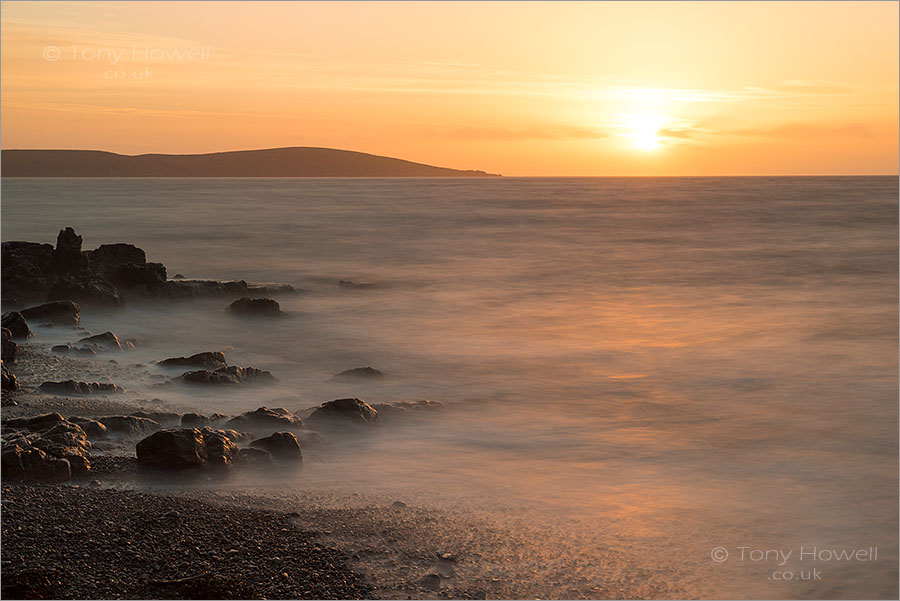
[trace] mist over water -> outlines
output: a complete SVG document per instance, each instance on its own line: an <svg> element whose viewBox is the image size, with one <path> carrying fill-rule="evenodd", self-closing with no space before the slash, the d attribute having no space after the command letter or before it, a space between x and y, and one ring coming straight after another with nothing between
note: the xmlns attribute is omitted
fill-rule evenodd
<svg viewBox="0 0 900 601"><path fill-rule="evenodd" d="M891 597L897 593L898 187L896 177L796 178L361 179L5 179L2 183L2 239L54 243L59 228L73 226L89 249L104 243L131 242L168 267L169 275L288 282L310 292L277 298L289 318L267 322L234 320L225 314L226 299L129 305L121 313L82 312L83 326L143 340L126 361L142 363L209 350L225 350L230 364L270 369L279 380L278 386L212 393L121 381L135 398L161 397L169 402L232 413L267 405L298 410L348 395L372 402L429 399L445 403L445 411L385 425L371 436L329 451L281 488L313 494L353 492L485 517L514 531L510 544L532 547L531 558L507 556L520 587L497 591L535 596ZM795 551L789 568L812 569L796 559L801 547L879 548L878 562L820 564L821 582L772 582L777 564L738 560L740 546ZM340 384L326 381L339 371L367 364L388 374L380 383ZM728 563L711 562L710 549L722 546L733 554ZM339 279L375 284L367 289L338 288ZM274 490L276 484L247 480L246 490ZM68 341L66 333L44 332L41 342Z"/></svg>

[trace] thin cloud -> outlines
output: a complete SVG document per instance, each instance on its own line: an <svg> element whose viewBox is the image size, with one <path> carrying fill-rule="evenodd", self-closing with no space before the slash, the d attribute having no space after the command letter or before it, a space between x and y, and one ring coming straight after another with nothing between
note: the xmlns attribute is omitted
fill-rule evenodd
<svg viewBox="0 0 900 601"><path fill-rule="evenodd" d="M830 125L810 123L789 123L770 128L733 130L731 133L738 135L800 140L842 137L871 137L876 134L865 124L853 123L838 125Z"/></svg>
<svg viewBox="0 0 900 601"><path fill-rule="evenodd" d="M588 128L564 126L547 126L543 127L520 128L486 127L471 127L461 128L448 132L448 136L454 138L477 140L521 140L532 139L555 140L595 139L608 137L608 133Z"/></svg>

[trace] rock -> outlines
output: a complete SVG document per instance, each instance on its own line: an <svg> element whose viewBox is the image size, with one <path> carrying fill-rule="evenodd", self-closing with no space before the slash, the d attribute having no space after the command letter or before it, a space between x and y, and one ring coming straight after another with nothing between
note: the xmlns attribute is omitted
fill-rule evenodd
<svg viewBox="0 0 900 601"><path fill-rule="evenodd" d="M277 302L271 299L265 298L256 298L242 297L231 304L225 311L235 315L255 317L279 317L283 315Z"/></svg>
<svg viewBox="0 0 900 601"><path fill-rule="evenodd" d="M274 377L270 372L251 367L226 366L213 371L207 370L199 370L187 372L181 375L177 380L191 384L222 385L247 384L261 384L272 383L276 381Z"/></svg>
<svg viewBox="0 0 900 601"><path fill-rule="evenodd" d="M2 423L4 428L23 429L34 431L48 430L58 425L67 421L60 413L49 413L31 417L25 417L6 420Z"/></svg>
<svg viewBox="0 0 900 601"><path fill-rule="evenodd" d="M250 447L262 449L269 452L273 459L280 462L302 462L301 446L295 435L289 432L277 432L267 437L255 440L250 443Z"/></svg>
<svg viewBox="0 0 900 601"><path fill-rule="evenodd" d="M311 430L301 430L296 432L302 448L324 448L326 444L325 438L318 432Z"/></svg>
<svg viewBox="0 0 900 601"><path fill-rule="evenodd" d="M370 405L378 412L380 418L392 417L391 418L410 412L419 412L433 410L441 410L445 407L441 402L426 400L420 400L416 401L399 401L388 403L378 403Z"/></svg>
<svg viewBox="0 0 900 601"><path fill-rule="evenodd" d="M24 302L36 301L41 302L45 300L51 282L45 271L48 267L54 252L53 245L16 241L2 242L2 285L3 293L6 298L15 298L19 301Z"/></svg>
<svg viewBox="0 0 900 601"><path fill-rule="evenodd" d="M370 283L358 283L353 281L347 280L340 280L338 284L340 288L353 289L365 289L373 287L374 285Z"/></svg>
<svg viewBox="0 0 900 601"><path fill-rule="evenodd" d="M76 277L70 276L60 278L51 287L47 297L47 301L70 299L84 305L108 308L117 308L123 306L124 302L115 286L104 278L93 276Z"/></svg>
<svg viewBox="0 0 900 601"><path fill-rule="evenodd" d="M2 381L0 381L0 390L7 392L11 392L19 389L20 386L15 375L10 372L6 365L6 361L0 361L0 370L2 370Z"/></svg>
<svg viewBox="0 0 900 601"><path fill-rule="evenodd" d="M2 448L2 476L4 480L22 480L30 482L63 482L71 479L72 475L71 466L67 460L54 457L28 444L24 439L14 442L8 442L4 440Z"/></svg>
<svg viewBox="0 0 900 601"><path fill-rule="evenodd" d="M142 465L166 469L192 469L205 468L209 464L206 445L200 431L196 429L170 429L157 432L139 441L136 446L137 462Z"/></svg>
<svg viewBox="0 0 900 601"><path fill-rule="evenodd" d="M384 374L379 370L368 366L365 367L350 369L344 371L334 376L331 380L342 381L360 379L384 379Z"/></svg>
<svg viewBox="0 0 900 601"><path fill-rule="evenodd" d="M88 440L86 433L79 425L65 421L57 425L31 441L32 445L48 454L69 461L70 469L73 474L80 474L90 470L90 457L92 445Z"/></svg>
<svg viewBox="0 0 900 601"><path fill-rule="evenodd" d="M20 418L4 422L4 430L15 430L3 435L3 479L23 479L27 481L61 481L69 479L73 473L84 473L90 469L91 444L88 440L86 432L77 424L65 420L61 415L55 413L29 418ZM25 435L20 430L27 430L35 433Z"/></svg>
<svg viewBox="0 0 900 601"><path fill-rule="evenodd" d="M12 311L2 315L0 319L0 325L8 330L13 339L25 339L33 335L24 317L20 312Z"/></svg>
<svg viewBox="0 0 900 601"><path fill-rule="evenodd" d="M249 295L272 295L304 292L286 284L252 285L243 280L235 281L205 280L195 279L174 279L166 282L164 286L154 291L157 296L171 299L209 297L245 297Z"/></svg>
<svg viewBox="0 0 900 601"><path fill-rule="evenodd" d="M167 282L166 269L162 263L150 263L140 264L128 263L118 268L111 276L111 280L116 286L126 289L142 287L149 289L158 288Z"/></svg>
<svg viewBox="0 0 900 601"><path fill-rule="evenodd" d="M302 427L302 419L284 408L270 409L266 407L261 407L256 410L248 412L227 421L225 427L240 431L256 431L271 430L283 428L292 429L298 429Z"/></svg>
<svg viewBox="0 0 900 601"><path fill-rule="evenodd" d="M178 280L184 279L184 277L182 274L178 273L176 273L173 277L173 279Z"/></svg>
<svg viewBox="0 0 900 601"><path fill-rule="evenodd" d="M63 345L56 345L51 348L51 352L59 354L70 354L86 356L95 356L96 352L92 348L76 347L69 344Z"/></svg>
<svg viewBox="0 0 900 601"><path fill-rule="evenodd" d="M409 506L404 502L399 500L395 501L391 504L391 507L396 508L405 508Z"/></svg>
<svg viewBox="0 0 900 601"><path fill-rule="evenodd" d="M105 438L108 433L108 429L102 422L83 417L79 417L70 417L68 421L76 424L83 429L90 440L97 440Z"/></svg>
<svg viewBox="0 0 900 601"><path fill-rule="evenodd" d="M241 448L236 459L237 463L251 465L255 466L270 467L274 466L274 462L271 455L268 451L261 449L249 447L250 448Z"/></svg>
<svg viewBox="0 0 900 601"><path fill-rule="evenodd" d="M36 323L44 323L57 325L76 326L80 325L80 306L76 303L70 300L59 300L21 310L21 314L25 319L33 321Z"/></svg>
<svg viewBox="0 0 900 601"><path fill-rule="evenodd" d="M208 427L201 430L201 433L206 446L208 462L211 468L221 470L227 470L231 469L238 455L239 449L232 439L222 431L217 431Z"/></svg>
<svg viewBox="0 0 900 601"><path fill-rule="evenodd" d="M83 345L98 352L107 351L123 351L123 347L118 338L114 333L107 331L107 332L78 340L78 343Z"/></svg>
<svg viewBox="0 0 900 601"><path fill-rule="evenodd" d="M364 425L370 425L377 420L378 412L366 402L356 398L344 398L324 403L309 416L308 420L312 423L327 425L335 425L342 423Z"/></svg>
<svg viewBox="0 0 900 601"><path fill-rule="evenodd" d="M50 263L48 267L48 271L61 273L73 274L87 271L89 267L89 260L82 252L82 237L76 234L74 230L70 227L64 229L59 231L56 248L53 252Z"/></svg>
<svg viewBox="0 0 900 601"><path fill-rule="evenodd" d="M214 430L226 437L230 440L235 443L252 440L254 437L254 433L244 432L240 432L230 429L219 429Z"/></svg>
<svg viewBox="0 0 900 601"><path fill-rule="evenodd" d="M433 590L439 590L441 586L442 579L440 575L432 573L426 576L422 581L422 585L426 588Z"/></svg>
<svg viewBox="0 0 900 601"><path fill-rule="evenodd" d="M56 382L49 381L42 383L39 387L41 391L56 394L75 394L82 395L109 394L121 392L121 389L114 384L109 383L85 382L72 380Z"/></svg>
<svg viewBox="0 0 900 601"><path fill-rule="evenodd" d="M209 417L205 415L194 413L186 413L181 418L181 428L203 428L211 425L211 421Z"/></svg>
<svg viewBox="0 0 900 601"><path fill-rule="evenodd" d="M140 410L129 414L130 416L148 419L152 420L158 423L162 426L169 427L178 427L181 422L181 418L180 414L172 412L149 412Z"/></svg>
<svg viewBox="0 0 900 601"><path fill-rule="evenodd" d="M115 274L123 267L130 264L140 266L147 263L145 251L131 244L116 243L114 244L103 244L96 249L85 253L89 258L94 271L109 278Z"/></svg>
<svg viewBox="0 0 900 601"><path fill-rule="evenodd" d="M146 418L131 416L106 416L98 419L106 426L110 434L116 434L128 437L144 436L161 428L160 424L154 420Z"/></svg>
<svg viewBox="0 0 900 601"><path fill-rule="evenodd" d="M2 330L2 361L5 363L15 363L16 358L18 351L18 346L12 339L12 335L9 329L4 327Z"/></svg>
<svg viewBox="0 0 900 601"><path fill-rule="evenodd" d="M227 366L224 353L222 352L203 352L187 357L179 357L166 359L159 362L159 366L167 368L186 368L215 369Z"/></svg>

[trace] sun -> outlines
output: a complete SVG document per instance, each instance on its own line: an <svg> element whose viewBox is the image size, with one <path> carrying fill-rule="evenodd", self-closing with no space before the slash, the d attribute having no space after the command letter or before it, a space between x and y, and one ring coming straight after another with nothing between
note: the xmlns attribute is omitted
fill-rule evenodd
<svg viewBox="0 0 900 601"><path fill-rule="evenodd" d="M632 146L643 151L651 151L660 148L661 144L659 133L667 119L661 115L655 114L632 114L626 116L624 125L628 131L625 135L630 138Z"/></svg>

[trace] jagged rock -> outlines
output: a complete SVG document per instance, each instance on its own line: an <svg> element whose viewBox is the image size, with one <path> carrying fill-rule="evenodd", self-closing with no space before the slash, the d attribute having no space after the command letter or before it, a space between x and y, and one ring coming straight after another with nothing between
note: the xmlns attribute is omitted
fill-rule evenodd
<svg viewBox="0 0 900 601"><path fill-rule="evenodd" d="M119 243L103 244L96 249L85 253L89 257L93 270L110 278L122 267L129 264L140 266L146 264L146 255L143 250L131 244Z"/></svg>
<svg viewBox="0 0 900 601"><path fill-rule="evenodd" d="M72 227L67 227L59 232L57 239L57 244L48 267L48 271L60 273L73 274L84 272L89 269L89 260L82 252L82 237L76 234Z"/></svg>
<svg viewBox="0 0 900 601"><path fill-rule="evenodd" d="M83 429L88 438L92 440L97 440L105 438L108 433L107 427L101 422L89 418L79 417L70 417L68 421L76 424Z"/></svg>
<svg viewBox="0 0 900 601"><path fill-rule="evenodd" d="M216 432L218 432L225 436L230 440L235 443L252 440L254 438L254 434L249 432L239 432L232 429L217 429Z"/></svg>
<svg viewBox="0 0 900 601"><path fill-rule="evenodd" d="M206 444L200 430L194 429L170 429L157 432L139 441L136 446L137 460L139 464L167 469L205 468L209 463Z"/></svg>
<svg viewBox="0 0 900 601"><path fill-rule="evenodd" d="M15 363L18 350L18 346L12 339L12 335L9 329L4 327L2 330L2 361L5 363Z"/></svg>
<svg viewBox="0 0 900 601"><path fill-rule="evenodd" d="M118 268L112 275L111 280L116 286L127 289L141 286L152 289L161 286L167 281L166 270L165 266L160 263L150 263L140 264L128 263Z"/></svg>
<svg viewBox="0 0 900 601"><path fill-rule="evenodd" d="M82 277L69 276L58 279L51 287L47 297L48 301L71 299L83 305L111 308L123 307L124 302L115 286L104 278L89 275Z"/></svg>
<svg viewBox="0 0 900 601"><path fill-rule="evenodd" d="M69 344L63 345L56 345L51 348L51 352L59 354L70 354L86 356L95 356L96 352L92 348L76 347Z"/></svg>
<svg viewBox="0 0 900 601"><path fill-rule="evenodd" d="M109 394L121 392L121 389L114 384L109 383L85 382L71 380L66 381L56 382L50 381L42 383L39 388L42 391L55 394L75 394L82 395Z"/></svg>
<svg viewBox="0 0 900 601"><path fill-rule="evenodd" d="M261 407L253 411L247 412L228 421L225 427L240 431L256 431L271 430L282 428L298 429L302 427L302 419L284 408L270 409L266 407Z"/></svg>
<svg viewBox="0 0 900 601"><path fill-rule="evenodd" d="M0 319L0 325L10 331L12 339L25 339L33 335L24 316L20 312L12 311L2 315Z"/></svg>
<svg viewBox="0 0 900 601"><path fill-rule="evenodd" d="M203 428L211 425L211 421L209 417L205 415L194 413L186 413L181 418L181 428Z"/></svg>
<svg viewBox="0 0 900 601"><path fill-rule="evenodd" d="M111 434L118 434L128 437L143 436L156 431L161 428L160 424L156 421L151 419L133 416L106 416L99 418L99 421L105 425Z"/></svg>
<svg viewBox="0 0 900 601"><path fill-rule="evenodd" d="M179 357L166 359L159 362L159 366L167 368L189 368L214 369L227 366L224 353L222 352L203 352L187 357Z"/></svg>
<svg viewBox="0 0 900 601"><path fill-rule="evenodd" d="M279 304L275 300L267 298L258 298L242 297L231 304L225 311L238 316L261 317L279 317L285 314L281 312Z"/></svg>
<svg viewBox="0 0 900 601"><path fill-rule="evenodd" d="M3 421L3 428L22 429L27 429L33 431L37 431L48 430L58 425L67 421L60 413L48 413L32 417L15 418Z"/></svg>
<svg viewBox="0 0 900 601"><path fill-rule="evenodd" d="M27 320L37 323L45 323L57 325L77 326L80 325L80 308L78 304L70 300L58 300L25 309L21 311L22 316Z"/></svg>
<svg viewBox="0 0 900 601"><path fill-rule="evenodd" d="M344 371L334 376L331 380L339 381L343 381L361 379L384 379L384 374L379 370L368 366L365 367L350 369Z"/></svg>
<svg viewBox="0 0 900 601"><path fill-rule="evenodd" d="M18 418L4 422L3 449L3 479L23 479L27 481L61 481L69 479L73 473L84 473L90 469L90 455L92 447L84 430L80 425L68 421L55 412L30 418ZM23 434L22 430L29 430L33 434Z"/></svg>
<svg viewBox="0 0 900 601"><path fill-rule="evenodd" d="M141 410L142 411L136 411L130 414L131 416L153 420L154 421L165 427L176 427L180 424L181 420L180 414L172 412L149 412Z"/></svg>
<svg viewBox="0 0 900 601"><path fill-rule="evenodd" d="M4 438L2 448L2 475L4 480L21 480L29 482L62 482L70 480L72 476L71 466L68 460L57 458L31 445L23 438L13 441L8 441Z"/></svg>
<svg viewBox="0 0 900 601"><path fill-rule="evenodd" d="M274 462L272 456L267 450L249 447L247 448L241 448L236 459L237 463L261 467L274 467Z"/></svg>
<svg viewBox="0 0 900 601"><path fill-rule="evenodd" d="M2 371L2 380L0 380L0 389L7 392L11 392L19 389L20 386L15 375L10 372L6 365L6 361L0 361L0 371Z"/></svg>
<svg viewBox="0 0 900 601"><path fill-rule="evenodd" d="M107 351L124 351L123 347L119 339L114 333L107 331L107 332L78 340L78 344L83 344L85 348L90 348L98 352Z"/></svg>
<svg viewBox="0 0 900 601"><path fill-rule="evenodd" d="M388 403L378 403L370 405L378 412L379 418L392 417L409 412L416 412L432 410L442 410L445 406L440 402L428 400L420 400L416 401L399 401Z"/></svg>
<svg viewBox="0 0 900 601"><path fill-rule="evenodd" d="M50 281L45 272L51 261L54 251L53 245L18 241L2 242L2 285L3 293L6 298L16 298L19 302L44 301L50 286Z"/></svg>
<svg viewBox="0 0 900 601"><path fill-rule="evenodd" d="M274 377L270 372L251 367L226 366L213 371L207 370L199 370L187 372L181 375L177 380L191 384L222 385L247 384L264 384L276 382Z"/></svg>
<svg viewBox="0 0 900 601"><path fill-rule="evenodd" d="M44 433L39 437L32 439L31 444L48 454L59 458L68 460L72 474L84 473L90 469L90 457L92 445L88 440L86 433L79 425L67 421L58 424Z"/></svg>
<svg viewBox="0 0 900 601"><path fill-rule="evenodd" d="M366 402L356 398L344 398L324 403L311 414L308 419L312 423L321 424L326 426L341 423L368 425L373 423L377 420L378 412Z"/></svg>
<svg viewBox="0 0 900 601"><path fill-rule="evenodd" d="M302 456L301 447L299 442L294 434L289 432L275 432L270 436L252 441L250 444L251 447L262 449L269 452L273 459L282 462L302 462Z"/></svg>
<svg viewBox="0 0 900 601"><path fill-rule="evenodd" d="M238 454L239 450L237 446L234 442L225 432L206 427L201 430L202 435L206 446L208 461L211 468L215 469L226 470L231 469Z"/></svg>

